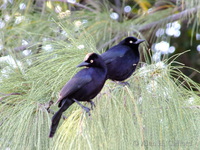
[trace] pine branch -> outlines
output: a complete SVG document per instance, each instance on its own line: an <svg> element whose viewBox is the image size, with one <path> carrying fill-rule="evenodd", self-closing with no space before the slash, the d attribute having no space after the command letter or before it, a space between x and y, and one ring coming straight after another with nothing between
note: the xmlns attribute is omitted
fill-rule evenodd
<svg viewBox="0 0 200 150"><path fill-rule="evenodd" d="M185 107L183 108L195 109L200 109L200 105L196 105L192 106Z"/></svg>
<svg viewBox="0 0 200 150"><path fill-rule="evenodd" d="M31 45L24 45L14 48L15 51L18 52L26 50L28 47L31 47Z"/></svg>
<svg viewBox="0 0 200 150"><path fill-rule="evenodd" d="M115 5L119 8L121 7L121 1L119 0L113 0L115 1Z"/></svg>
<svg viewBox="0 0 200 150"><path fill-rule="evenodd" d="M44 108L47 110L48 114L49 113L53 115L56 113L51 109L50 108L54 103L51 99L50 101L44 104L39 104L45 107ZM68 118L69 117L67 117L64 115L62 115L62 117L64 120Z"/></svg>
<svg viewBox="0 0 200 150"><path fill-rule="evenodd" d="M4 96L0 98L0 101L7 97L11 95L22 95L19 93L12 93L8 94L0 93L0 94L4 95Z"/></svg>
<svg viewBox="0 0 200 150"><path fill-rule="evenodd" d="M112 39L104 44L98 48L99 51L106 47L110 44L123 37L125 35L123 34L119 35L116 36Z"/></svg>
<svg viewBox="0 0 200 150"><path fill-rule="evenodd" d="M5 95L4 96L0 98L0 103L5 104L11 106L15 106L15 104L5 103L7 102L2 101L3 99L11 95L22 95L19 93L12 93L8 94L0 93L1 95Z"/></svg>
<svg viewBox="0 0 200 150"><path fill-rule="evenodd" d="M48 109L48 113L52 114L53 116L55 113L52 109ZM62 114L63 121L64 119L65 121L68 117Z"/></svg>
<svg viewBox="0 0 200 150"><path fill-rule="evenodd" d="M194 8L188 9L176 14L174 14L158 21L153 22L142 26L138 29L139 32L143 32L147 30L151 29L161 24L163 24L163 22L171 22L182 19L183 18L188 16L193 15L196 13L197 13L198 9L200 9L200 7L196 7ZM106 47L110 44L126 35L126 33L121 33L121 34L114 37L114 38L107 42L99 48L97 49L100 50ZM136 32L134 31L130 34L134 34Z"/></svg>
<svg viewBox="0 0 200 150"><path fill-rule="evenodd" d="M158 21L156 21L146 25L140 27L138 30L141 32L148 30L154 27L163 23L164 22L171 22L182 19L183 18L191 15L197 13L197 10L200 9L200 7L196 7L194 8L188 9L176 14L174 14Z"/></svg>

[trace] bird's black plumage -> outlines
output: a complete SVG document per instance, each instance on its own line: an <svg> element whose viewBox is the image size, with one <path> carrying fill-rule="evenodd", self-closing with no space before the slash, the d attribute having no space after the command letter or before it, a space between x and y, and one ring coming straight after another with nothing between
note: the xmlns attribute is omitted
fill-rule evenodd
<svg viewBox="0 0 200 150"><path fill-rule="evenodd" d="M110 79L116 81L122 81L130 77L135 70L140 58L139 49L138 51L139 44L143 42L145 40L138 39L134 37L127 37L119 43L119 44L112 47L105 52L101 55L107 66L108 71L107 74L108 79Z"/></svg>
<svg viewBox="0 0 200 150"><path fill-rule="evenodd" d="M71 105L75 102L75 101L79 103L78 101L86 101L91 102L91 98L92 100L101 90L105 82L107 73L107 69L106 65L100 55L99 55L95 53L90 53L85 56L84 62L83 62L76 67L80 67L85 66L87 67L81 70L68 81L65 86L61 90L59 99L57 100L58 106L60 108L55 114L52 119L52 123L50 131L49 137L53 137L54 134L57 128L58 124L63 112ZM85 108L87 107L81 106Z"/></svg>

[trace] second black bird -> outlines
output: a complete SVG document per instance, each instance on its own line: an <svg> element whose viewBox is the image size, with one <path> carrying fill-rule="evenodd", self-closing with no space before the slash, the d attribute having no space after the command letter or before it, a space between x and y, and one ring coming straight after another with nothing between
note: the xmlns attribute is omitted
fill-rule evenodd
<svg viewBox="0 0 200 150"><path fill-rule="evenodd" d="M119 44L112 47L105 52L101 55L107 66L108 71L107 75L108 79L110 79L116 81L122 81L130 77L135 70L140 58L139 49L138 51L139 44L143 42L145 40L134 38L136 37L127 37L119 43Z"/></svg>
<svg viewBox="0 0 200 150"><path fill-rule="evenodd" d="M57 101L59 104L60 109L56 112L52 119L52 123L51 125L49 137L53 137L55 133L59 123L61 117L63 112L67 109L69 108L69 106L76 102L84 109L89 113L90 109L80 104L79 101L85 101L89 102L93 105L94 105L92 101L90 100L92 99L100 92L105 82L107 73L107 69L106 65L100 55L99 55L95 53L91 53L87 55L86 55L84 60L85 61L78 65L78 67L86 66L88 68L85 68L81 70L69 81L66 84L61 90L59 99Z"/></svg>

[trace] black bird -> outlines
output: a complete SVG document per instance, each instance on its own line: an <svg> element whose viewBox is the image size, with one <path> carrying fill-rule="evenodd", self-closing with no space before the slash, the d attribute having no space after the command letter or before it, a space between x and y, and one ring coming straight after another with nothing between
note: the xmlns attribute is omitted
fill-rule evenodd
<svg viewBox="0 0 200 150"><path fill-rule="evenodd" d="M122 81L130 77L135 70L140 58L139 49L138 51L139 44L146 40L144 40L135 38L136 37L127 37L119 43L119 44L112 47L105 52L101 55L107 66L108 71L107 74L107 78L112 80L115 81Z"/></svg>
<svg viewBox="0 0 200 150"><path fill-rule="evenodd" d="M104 62L101 56L95 53L90 53L85 56L84 61L76 67L80 67L85 66L87 67L81 70L68 81L65 86L61 90L59 99L57 100L58 106L60 108L55 114L52 118L52 123L51 125L49 137L53 137L55 133L61 117L63 112L67 109L69 108L69 106L76 102L88 113L89 113L90 109L86 107L79 103L79 101L85 101L90 102L93 107L94 103L90 100L92 99L100 92L106 80L107 70L106 64Z"/></svg>

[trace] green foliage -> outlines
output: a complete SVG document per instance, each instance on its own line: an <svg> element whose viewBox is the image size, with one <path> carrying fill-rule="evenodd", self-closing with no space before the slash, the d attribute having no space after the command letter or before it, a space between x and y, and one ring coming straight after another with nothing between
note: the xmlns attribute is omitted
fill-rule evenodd
<svg viewBox="0 0 200 150"><path fill-rule="evenodd" d="M114 44L123 37L131 34L142 37L150 32L141 34L138 29L142 26L159 20L170 15L175 4L167 3L170 7L154 13L145 13L147 8L154 4L151 0L149 3L145 0L143 4L136 1L133 6L137 16L130 21L125 14L122 21L118 21L110 19L110 3L100 4L96 2L90 2L90 7L95 8L95 12L91 12L84 10L75 11L61 19L57 16L60 16L52 11L60 2L48 4L46 1L41 13L38 13L31 1L27 1L27 11L19 10L18 6L22 1L17 1L14 6L10 5L6 8L12 18L0 32L1 41L4 45L3 50L0 50L1 56L10 56L14 59L12 64L4 62L0 64L1 69L0 76L0 149L5 149L7 148L19 150L24 149L29 150L46 150L50 149L55 150L78 149L82 150L95 149L106 149L110 150L115 149L153 149L199 149L200 130L199 113L200 98L199 96L200 86L182 73L179 69L186 68L183 64L176 62L177 55L166 60L163 56L164 61L157 63L152 63L150 52L146 50L148 45L142 45L141 49L146 62L142 64L128 81L131 86L122 86L111 81L107 81L102 91L94 100L96 106L89 117L78 105L74 104L66 111L60 123L57 131L53 139L48 138L52 114L58 110L57 105L49 105L50 101L56 102L61 87L79 70L75 68L83 59L86 53L104 51L106 47L110 46ZM192 8L200 5L198 1L193 0L189 5L184 5L184 7ZM25 16L25 20L19 24L13 23L17 16ZM21 50L20 47L23 40L27 40L29 44L26 48ZM22 50L32 50L30 55L24 57ZM76 6L62 5L63 10ZM79 25L87 17L88 23ZM163 27L168 21L164 21L158 27ZM158 40L154 35L149 41ZM2 10L0 14L5 15L6 10ZM190 21L194 18L188 17ZM84 103L87 107L91 105ZM155 10L160 10L160 6ZM51 47L46 50L45 47ZM154 31L153 27L150 31Z"/></svg>
<svg viewBox="0 0 200 150"><path fill-rule="evenodd" d="M50 100L55 101L61 88L77 70L74 70L76 65L80 63L87 52L92 52L95 44L94 40L87 33L76 39L73 34L70 34L70 30L64 29L68 34L68 41L61 41L52 43L54 51L50 52L45 51L31 56L24 60L24 65L27 59L32 61L31 66L26 65L21 66L1 81L0 92L5 93L17 92L21 95L11 95L1 100L5 103L0 105L0 110L1 114L0 119L1 124L0 129L0 144L2 150L9 146L12 149L109 149L164 149L179 148L177 149L190 148L195 149L199 143L199 110L192 106L198 105L200 99L197 94L190 89L185 89L179 81L170 74L180 77L184 75L177 71L177 67L160 63L149 65L147 64L136 71L135 75L128 80L130 87L119 85L110 81L107 81L103 90L94 100L97 106L92 112L92 116L89 117L75 104L64 113L68 118L60 123L58 131L53 139L48 138L51 114L47 112L47 105ZM188 78L183 79L193 87L199 88L200 87ZM86 45L82 50L76 47L82 44ZM57 111L58 107L52 106L53 111ZM188 103L191 97L194 101L192 104Z"/></svg>

